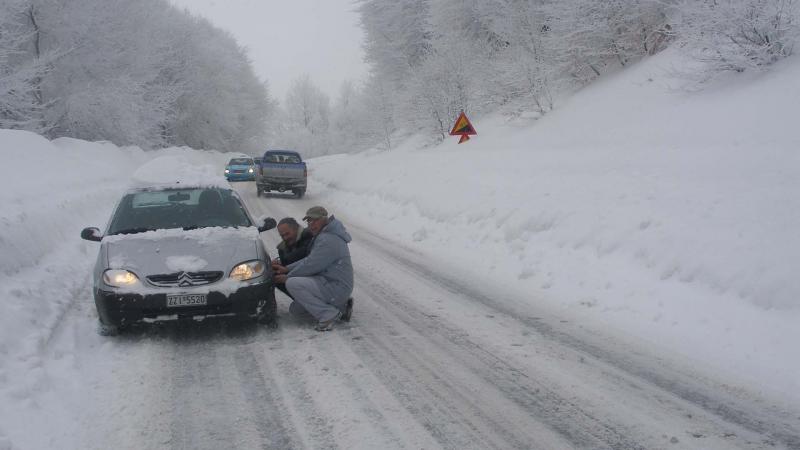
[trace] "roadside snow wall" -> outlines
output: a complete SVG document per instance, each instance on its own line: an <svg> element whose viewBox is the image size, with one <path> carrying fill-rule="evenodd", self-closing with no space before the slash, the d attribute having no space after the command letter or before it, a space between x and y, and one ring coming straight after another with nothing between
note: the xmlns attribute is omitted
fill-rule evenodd
<svg viewBox="0 0 800 450"><path fill-rule="evenodd" d="M129 185L130 178L138 167L156 157L172 156L191 164L210 164L222 168L230 155L216 152L202 152L186 148L173 148L147 152L137 147L118 147L110 143L95 143L65 138L50 141L33 133L11 130L0 130L0 146L3 162L0 166L0 393L19 399L29 398L32 392L41 388L44 377L41 371L41 353L67 310L74 305L93 305L91 297L91 270L100 244L80 239L80 230L89 226L104 227L117 201ZM0 429L0 445L4 433Z"/></svg>

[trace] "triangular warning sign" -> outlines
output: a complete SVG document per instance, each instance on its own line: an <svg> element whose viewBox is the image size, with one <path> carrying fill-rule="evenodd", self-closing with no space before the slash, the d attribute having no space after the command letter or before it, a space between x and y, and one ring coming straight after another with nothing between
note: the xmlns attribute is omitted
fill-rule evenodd
<svg viewBox="0 0 800 450"><path fill-rule="evenodd" d="M463 111L461 113L455 122L454 126L449 135L460 135L465 136L472 135L476 135L477 133ZM461 142L467 140L462 138Z"/></svg>

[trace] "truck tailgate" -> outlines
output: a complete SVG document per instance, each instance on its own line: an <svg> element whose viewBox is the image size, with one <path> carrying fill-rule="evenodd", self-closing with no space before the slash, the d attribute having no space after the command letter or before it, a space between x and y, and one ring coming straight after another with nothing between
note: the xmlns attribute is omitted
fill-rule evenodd
<svg viewBox="0 0 800 450"><path fill-rule="evenodd" d="M305 165L303 164L264 163L262 164L262 177L270 179L301 179L304 177Z"/></svg>

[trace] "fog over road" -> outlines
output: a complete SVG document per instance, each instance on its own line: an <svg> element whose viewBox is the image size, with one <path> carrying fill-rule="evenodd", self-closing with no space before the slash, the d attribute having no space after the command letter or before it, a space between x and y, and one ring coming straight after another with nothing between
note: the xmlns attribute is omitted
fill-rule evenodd
<svg viewBox="0 0 800 450"><path fill-rule="evenodd" d="M379 230L362 229L343 212L336 212L354 238L350 247L356 274L354 319L325 334L313 331L313 325L288 316L288 299L278 293L279 324L275 329L218 319L199 322L148 324L114 339L97 336L89 281L74 296L74 304L45 350L44 366L50 371L72 377L63 387L63 404L75 421L76 433L63 443L81 448L166 448L185 449L254 448L446 448L450 449L525 448L619 448L800 448L800 413L694 372L689 365L615 339L599 331L536 308L485 280L475 280L429 263L424 256L382 238ZM238 183L236 187L255 216L300 217L315 201L312 191L303 201L276 194L257 199L253 183ZM271 231L262 234L273 256L278 233Z"/></svg>

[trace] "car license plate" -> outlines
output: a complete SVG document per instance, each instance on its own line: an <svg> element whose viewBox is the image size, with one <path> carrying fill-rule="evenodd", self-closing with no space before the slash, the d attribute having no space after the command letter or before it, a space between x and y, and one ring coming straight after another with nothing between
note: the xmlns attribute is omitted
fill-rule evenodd
<svg viewBox="0 0 800 450"><path fill-rule="evenodd" d="M206 295L204 294L177 294L179 295L168 294L166 297L167 307L175 307L190 306L205 305L207 304Z"/></svg>

